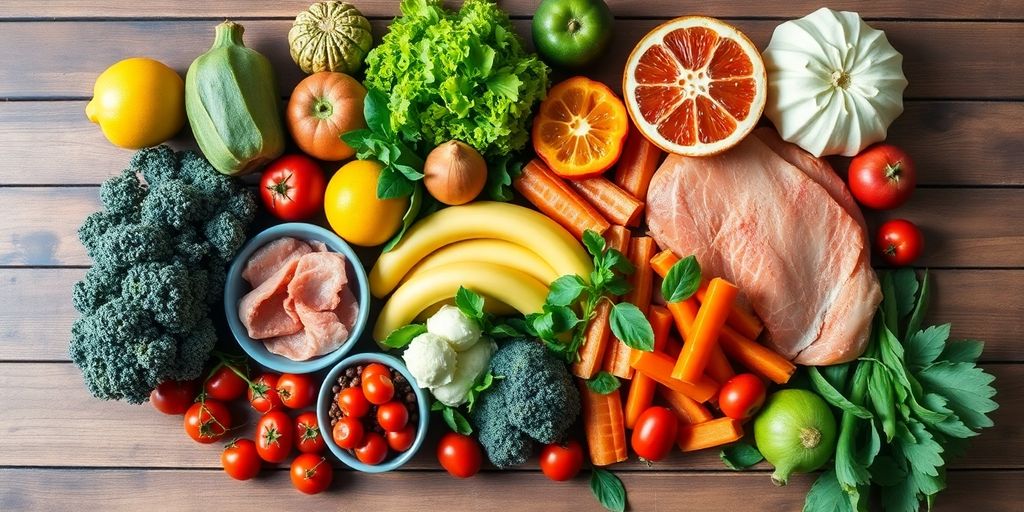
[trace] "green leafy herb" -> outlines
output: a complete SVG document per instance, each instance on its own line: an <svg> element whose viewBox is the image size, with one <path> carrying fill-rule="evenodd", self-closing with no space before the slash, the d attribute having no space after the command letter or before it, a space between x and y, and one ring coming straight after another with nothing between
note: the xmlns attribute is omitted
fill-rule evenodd
<svg viewBox="0 0 1024 512"><path fill-rule="evenodd" d="M617 512L624 512L626 504L626 491L620 479L609 471L604 469L596 467L592 469L590 484L592 492L603 507L610 511Z"/></svg>
<svg viewBox="0 0 1024 512"><path fill-rule="evenodd" d="M479 321L484 320L484 299L479 295L472 291L460 286L456 294L455 301L456 305L463 315L471 319Z"/></svg>
<svg viewBox="0 0 1024 512"><path fill-rule="evenodd" d="M382 251L386 253L393 249L404 236L406 232L416 220L421 212L423 202L423 186L417 183L410 199L410 204L403 216L402 221L402 225L398 232L383 246Z"/></svg>
<svg viewBox="0 0 1024 512"><path fill-rule="evenodd" d="M576 300L586 288L586 284L580 276L574 275L566 275L560 277L551 283L547 299L547 304L559 306L568 306L574 303Z"/></svg>
<svg viewBox="0 0 1024 512"><path fill-rule="evenodd" d="M701 268L695 256L691 255L675 263L670 269L662 283L662 294L666 301L670 303L675 303L683 301L689 298L697 291L700 286L701 278Z"/></svg>
<svg viewBox="0 0 1024 512"><path fill-rule="evenodd" d="M808 367L808 373L814 390L826 400L831 405L845 412L849 412L855 416L864 419L871 419L873 416L871 412L859 405L854 404L849 400L830 383L825 379L816 367Z"/></svg>
<svg viewBox="0 0 1024 512"><path fill-rule="evenodd" d="M383 166L377 185L377 196L382 199L405 197L412 195L417 189L416 182L422 179L424 162L421 151L414 142L407 140L400 134L393 131L388 114L388 99L382 92L370 89L364 99L364 116L367 122L367 128L351 131L341 135L341 139L356 150L356 157L362 160L371 159L379 161Z"/></svg>
<svg viewBox="0 0 1024 512"><path fill-rule="evenodd" d="M467 412L472 412L476 402L481 393L491 388L491 387L496 380L500 380L502 377L493 375L490 371L488 371L477 379L472 387L471 387L467 396Z"/></svg>
<svg viewBox="0 0 1024 512"><path fill-rule="evenodd" d="M610 326L613 334L630 348L642 351L652 351L654 342L652 326L640 310L633 304L626 302L619 302L612 307L610 317Z"/></svg>
<svg viewBox="0 0 1024 512"><path fill-rule="evenodd" d="M413 339L421 334L427 332L425 324L409 324L392 331L382 343L383 346L393 349L403 348L409 344Z"/></svg>
<svg viewBox="0 0 1024 512"><path fill-rule="evenodd" d="M458 409L446 405L436 400L431 407L431 411L440 411L444 421L452 431L465 435L470 435L473 431L471 424Z"/></svg>
<svg viewBox="0 0 1024 512"><path fill-rule="evenodd" d="M741 441L724 447L720 452L720 458L725 465L732 470L739 471L747 469L761 462L764 458L760 452L754 445Z"/></svg>
<svg viewBox="0 0 1024 512"><path fill-rule="evenodd" d="M586 381L588 388L597 393L606 395L618 390L621 384L618 378L606 371L601 371L590 379Z"/></svg>

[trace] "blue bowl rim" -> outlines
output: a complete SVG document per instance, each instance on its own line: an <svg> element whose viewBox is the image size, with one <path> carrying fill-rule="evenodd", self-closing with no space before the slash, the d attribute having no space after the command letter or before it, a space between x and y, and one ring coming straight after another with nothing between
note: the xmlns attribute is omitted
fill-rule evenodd
<svg viewBox="0 0 1024 512"><path fill-rule="evenodd" d="M347 466L358 471L369 473L378 473L390 471L399 468L414 456L424 443L429 425L429 406L427 392L419 387L414 378L400 359L388 354L376 352L364 352L351 355L338 363L329 371L321 385L316 408L318 421L326 443L331 453ZM348 367L360 364L377 362L398 370L408 381L417 397L418 417L417 431L412 447L391 459L376 465L365 464L337 445L333 440L329 411L334 398L332 388L341 372Z"/></svg>
<svg viewBox="0 0 1024 512"><path fill-rule="evenodd" d="M260 364L274 371L292 373L308 373L317 371L336 363L352 350L364 331L369 319L370 304L368 279L364 266L351 246L330 230L314 224L297 222L273 225L248 240L235 257L228 271L224 293L224 309L230 331L244 352ZM348 339L333 352L305 361L294 361L266 350L261 341L249 337L238 316L238 302L244 294L236 291L243 287L241 272L247 260L257 249L274 240L286 236L290 236L305 240L315 239L324 242L330 250L344 255L355 274L359 312Z"/></svg>

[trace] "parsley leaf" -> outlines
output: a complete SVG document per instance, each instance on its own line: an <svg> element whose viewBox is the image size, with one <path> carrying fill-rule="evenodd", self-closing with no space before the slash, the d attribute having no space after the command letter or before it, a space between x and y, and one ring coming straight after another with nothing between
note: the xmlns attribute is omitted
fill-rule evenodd
<svg viewBox="0 0 1024 512"><path fill-rule="evenodd" d="M819 476L806 496L802 512L854 512L847 495L840 486L834 470L828 470Z"/></svg>
<svg viewBox="0 0 1024 512"><path fill-rule="evenodd" d="M991 385L995 378L972 363L939 362L924 369L917 375L924 389L942 396L948 400L947 407L951 410L972 430L993 426L993 422L986 414L998 409L998 404L992 400L997 391Z"/></svg>
<svg viewBox="0 0 1024 512"><path fill-rule="evenodd" d="M922 331L911 334L905 345L906 351L904 356L907 366L912 369L920 369L934 362L942 353L950 333L950 324L945 324L938 326L932 326Z"/></svg>

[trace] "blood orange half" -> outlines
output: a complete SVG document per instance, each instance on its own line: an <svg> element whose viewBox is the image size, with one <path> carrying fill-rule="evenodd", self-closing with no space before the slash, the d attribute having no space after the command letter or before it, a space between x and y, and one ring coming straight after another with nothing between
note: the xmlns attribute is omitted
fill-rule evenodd
<svg viewBox="0 0 1024 512"><path fill-rule="evenodd" d="M756 125L764 108L766 96L766 71L759 52L746 36L734 27L716 19L698 16L687 16L670 21L649 32L634 48L626 64L623 79L623 93L627 109L635 124L648 140L667 152L692 156L713 155L732 147L745 137Z"/></svg>

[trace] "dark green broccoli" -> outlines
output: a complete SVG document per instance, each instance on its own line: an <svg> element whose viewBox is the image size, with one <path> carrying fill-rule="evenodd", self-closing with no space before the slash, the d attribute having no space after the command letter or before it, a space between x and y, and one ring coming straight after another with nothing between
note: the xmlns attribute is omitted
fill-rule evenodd
<svg viewBox="0 0 1024 512"><path fill-rule="evenodd" d="M529 458L535 442L547 444L564 441L570 429L580 412L580 399L572 378L563 361L552 354L539 342L525 338L512 340L502 344L492 358L489 369L497 378L492 387L479 398L471 414L471 420L477 430L480 442L492 463L499 467L521 464Z"/></svg>
<svg viewBox="0 0 1024 512"><path fill-rule="evenodd" d="M82 315L73 325L69 351L74 362L80 367L89 390L98 398L145 402L151 390L164 380L186 380L198 377L216 342L216 331L209 317L211 304L219 302L226 277L226 266L245 240L246 231L256 211L252 194L234 179L220 174L195 152L176 153L164 146L140 150L135 154L128 169L104 183L99 191L105 210L88 216L79 230L79 237L95 264L73 288L73 305Z"/></svg>

